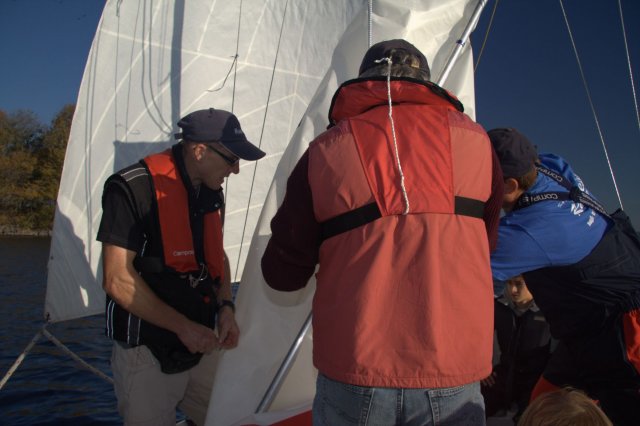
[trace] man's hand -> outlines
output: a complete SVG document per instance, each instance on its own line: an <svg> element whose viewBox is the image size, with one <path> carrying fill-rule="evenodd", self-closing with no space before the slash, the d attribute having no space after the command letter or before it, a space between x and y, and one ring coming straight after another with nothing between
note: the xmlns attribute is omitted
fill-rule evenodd
<svg viewBox="0 0 640 426"><path fill-rule="evenodd" d="M227 306L223 306L218 312L217 320L218 338L217 342L219 347L225 349L231 349L237 346L239 337L239 329L236 322L233 310Z"/></svg>
<svg viewBox="0 0 640 426"><path fill-rule="evenodd" d="M193 353L210 353L219 347L218 341L214 331L206 326L199 324L195 322L189 321L183 329L177 334L182 343L186 346L189 351Z"/></svg>

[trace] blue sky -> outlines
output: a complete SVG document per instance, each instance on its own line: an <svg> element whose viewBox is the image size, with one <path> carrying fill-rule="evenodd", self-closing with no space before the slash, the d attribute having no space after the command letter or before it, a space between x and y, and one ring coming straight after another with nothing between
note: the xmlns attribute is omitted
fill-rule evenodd
<svg viewBox="0 0 640 426"><path fill-rule="evenodd" d="M66 104L75 104L87 57L105 1L101 0L0 0L0 56L2 63L0 70L0 109L7 111L26 109L34 111L41 121L48 124L58 111Z"/></svg>
<svg viewBox="0 0 640 426"><path fill-rule="evenodd" d="M487 129L506 126L518 128L537 144L540 152L553 152L565 157L610 211L619 206L598 132L581 78L560 5L559 0L503 0L499 2L486 47L476 71L476 94L477 120ZM591 95L625 209L631 216L636 228L640 230L640 130L631 87L617 0L563 0L564 6ZM640 96L640 3L636 0L621 0L637 95ZM478 53L494 4L492 0L485 10L481 22L472 39L474 48Z"/></svg>
<svg viewBox="0 0 640 426"><path fill-rule="evenodd" d="M565 156L609 210L615 209L618 204L599 136L582 82L558 0L501 0L476 75L477 120L487 129L506 126L519 128L543 151L551 151ZM85 63L105 0L0 0L0 56L4 65L0 68L0 109L7 111L26 109L33 110L45 124L66 104L75 103ZM640 222L640 131L632 93L617 0L562 0L577 47L624 205L639 229ZM636 0L620 0L624 14L627 38L637 93L640 77L640 2ZM479 51L495 1L490 0L472 40L476 55Z"/></svg>

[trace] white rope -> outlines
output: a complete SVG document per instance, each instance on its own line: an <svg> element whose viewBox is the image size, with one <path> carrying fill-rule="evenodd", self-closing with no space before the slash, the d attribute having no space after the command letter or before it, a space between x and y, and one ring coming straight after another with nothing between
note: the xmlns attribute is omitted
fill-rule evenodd
<svg viewBox="0 0 640 426"><path fill-rule="evenodd" d="M19 356L0 382L0 390L2 389L15 372L19 367L24 360L26 356L31 350L35 344L41 337L44 329L43 325L43 329L37 332L30 342L27 346Z"/></svg>
<svg viewBox="0 0 640 426"><path fill-rule="evenodd" d="M640 131L640 115L634 82L632 68L627 40L626 32L625 28L624 19L622 8L620 0L618 0L619 13L620 15L622 31L624 41L625 49L629 71L629 74L634 102L639 131Z"/></svg>
<svg viewBox="0 0 640 426"><path fill-rule="evenodd" d="M83 366L83 367L110 383L113 384L113 379L94 367L89 364L69 349L61 342L54 336L50 333L43 327L42 332L51 342L72 358Z"/></svg>
<svg viewBox="0 0 640 426"><path fill-rule="evenodd" d="M595 108L593 103L588 85L583 70L577 49L574 40L568 20L563 4L562 0L559 0L560 5L574 52L582 80L592 112L597 129L601 142L612 179L615 191L621 208L623 208L621 197L618 188L606 145L604 140Z"/></svg>
<svg viewBox="0 0 640 426"><path fill-rule="evenodd" d="M390 82L392 61L391 57L387 57L375 61L376 63L387 62L388 66L387 81L388 109L389 111L388 116L390 121L394 145L396 162L400 177L400 185L402 190L405 208L403 215L407 215L410 210L410 205L406 188L404 183L405 179L400 161L397 141L394 122L392 112L393 108L392 106L391 87Z"/></svg>

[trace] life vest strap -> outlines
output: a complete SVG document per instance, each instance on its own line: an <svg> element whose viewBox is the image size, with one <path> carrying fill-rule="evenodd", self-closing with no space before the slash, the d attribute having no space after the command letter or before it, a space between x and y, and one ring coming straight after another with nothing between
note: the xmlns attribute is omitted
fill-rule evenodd
<svg viewBox="0 0 640 426"><path fill-rule="evenodd" d="M475 199L464 197L459 196L455 196L454 213L460 215L472 217L482 219L484 215L485 202Z"/></svg>
<svg viewBox="0 0 640 426"><path fill-rule="evenodd" d="M321 223L321 241L351 230L377 220L382 216L378 206L375 202L363 206L339 215ZM485 203L479 200L459 196L455 196L454 210L454 214L483 219L484 214L484 209Z"/></svg>
<svg viewBox="0 0 640 426"><path fill-rule="evenodd" d="M344 213L321 223L321 239L322 241L342 233L349 231L358 227L374 221L381 217L381 213L376 203L374 202Z"/></svg>
<svg viewBox="0 0 640 426"><path fill-rule="evenodd" d="M536 166L538 172L547 176L565 188L569 192L558 192L556 191L530 194L526 193L519 198L514 208L516 210L527 207L539 202L551 200L554 201L572 201L576 203L581 203L591 208L603 216L607 218L611 217L602 205L595 198L585 191L574 185L566 178L559 173L553 171L543 166Z"/></svg>

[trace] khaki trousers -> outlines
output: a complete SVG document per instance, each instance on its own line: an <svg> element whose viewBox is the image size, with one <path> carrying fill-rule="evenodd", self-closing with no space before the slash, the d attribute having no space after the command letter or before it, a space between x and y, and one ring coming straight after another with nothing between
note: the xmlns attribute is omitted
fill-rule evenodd
<svg viewBox="0 0 640 426"><path fill-rule="evenodd" d="M176 407L181 409L189 418L199 426L204 426L215 372L219 356L219 351L202 357L198 365L187 371L175 374L166 374L161 371L159 363L147 347L143 345L127 349L114 341L111 362L114 379L114 388L118 403L118 411L124 419L124 424L132 426L176 426Z"/></svg>

